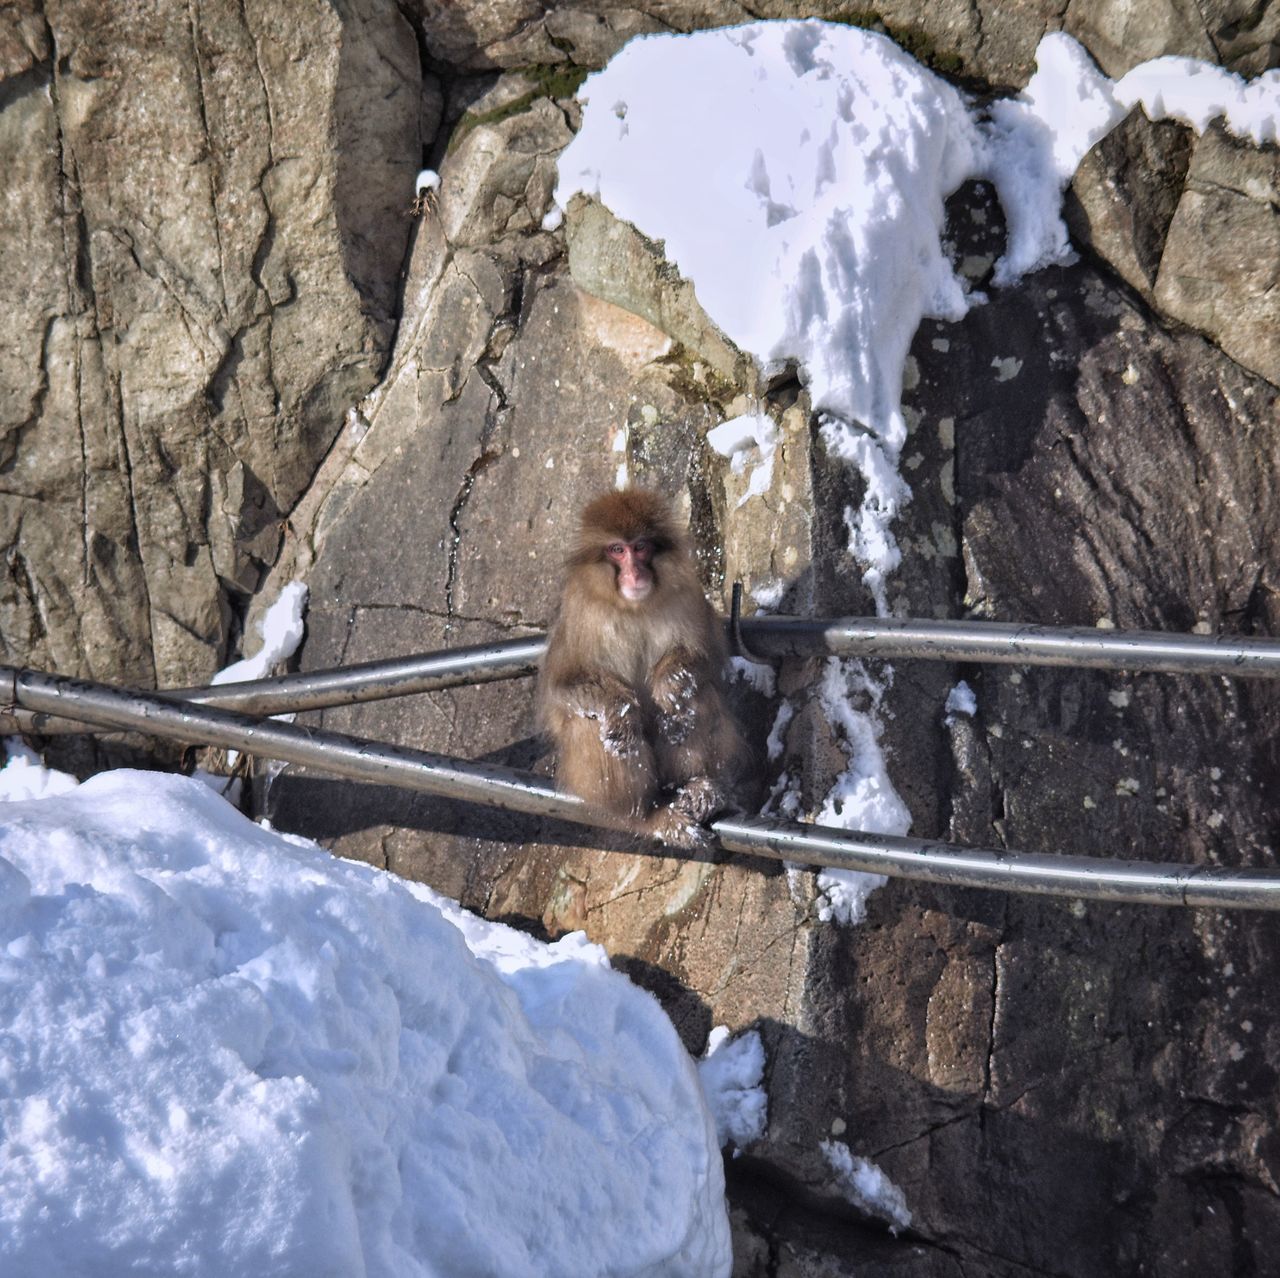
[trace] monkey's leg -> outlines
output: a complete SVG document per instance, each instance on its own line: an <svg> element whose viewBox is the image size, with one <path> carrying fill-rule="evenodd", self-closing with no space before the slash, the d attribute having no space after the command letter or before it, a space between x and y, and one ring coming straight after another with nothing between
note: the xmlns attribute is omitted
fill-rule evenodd
<svg viewBox="0 0 1280 1278"><path fill-rule="evenodd" d="M557 747L557 784L610 811L637 816L645 814L651 806L658 785L652 748L645 739L639 704L618 685L613 686L594 680L565 689L557 707L553 729Z"/></svg>

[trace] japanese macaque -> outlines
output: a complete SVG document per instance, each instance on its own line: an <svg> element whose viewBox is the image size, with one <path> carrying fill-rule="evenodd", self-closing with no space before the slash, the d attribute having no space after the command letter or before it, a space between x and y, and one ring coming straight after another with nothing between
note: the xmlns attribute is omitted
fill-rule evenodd
<svg viewBox="0 0 1280 1278"><path fill-rule="evenodd" d="M692 555L665 499L648 490L628 489L607 494L586 506L568 563L558 616L550 634L537 685L540 721L557 748L557 785L597 806L633 820L635 828L675 847L695 848L707 841L702 824L726 806L745 755L744 744L724 698L724 676L727 654L723 628L701 589Z"/></svg>

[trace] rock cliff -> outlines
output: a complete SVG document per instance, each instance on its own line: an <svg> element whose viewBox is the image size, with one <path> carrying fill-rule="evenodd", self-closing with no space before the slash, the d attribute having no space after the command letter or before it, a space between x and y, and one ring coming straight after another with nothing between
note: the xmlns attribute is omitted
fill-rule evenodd
<svg viewBox="0 0 1280 1278"><path fill-rule="evenodd" d="M0 152L5 158L4 342L0 344L0 652L6 661L146 686L199 682L235 651L256 602L299 573L311 587L306 669L542 630L551 616L564 531L583 500L612 482L622 446L633 477L675 491L692 524L708 589L723 606L727 583L786 580L783 610L824 616L872 612L842 525L860 482L825 454L802 386L786 375L767 382L714 326L656 245L588 200L546 231L557 158L580 122L574 89L634 34L805 14L874 26L975 94L1024 85L1045 30L1070 31L1110 75L1164 52L1194 55L1251 75L1276 65L1280 10L1243 1L832 5L696 3L544 6L527 0L347 0L328 6L22 1L0 16ZM1060 902L891 882L852 929L819 922L813 881L749 860L620 855L579 832L288 771L266 794L272 822L446 891L473 909L553 935L584 927L635 980L655 991L696 1053L713 1025L760 1026L768 1049L769 1131L728 1168L742 1275L969 1275L1269 1273L1280 1242L1280 1033L1271 1014L1280 941L1264 915ZM904 560L888 591L899 614L1275 635L1280 627L1280 159L1277 150L1148 120L1137 111L1089 155L1067 199L1081 262L1040 272L951 325L927 321L916 335L904 397L912 502L896 526ZM1266 867L1277 859L1280 693L1266 683L898 662L881 709L916 834L996 847ZM526 683L473 688L314 716L325 725L450 753L545 769ZM815 697L817 670L796 662L779 671L778 692L794 704L783 761L816 804L845 760ZM777 421L781 441L768 493L738 505L745 481L706 445L706 430L757 402ZM897 1237L847 1201L819 1147L833 1135L879 1165L905 1193L913 1225ZM951 199L949 234L975 285L987 287L1004 228L989 189L971 183ZM778 702L740 684L742 717L762 742ZM947 691L963 677L977 693L977 716L943 722ZM442 174L438 197L413 215L413 174L426 163Z"/></svg>

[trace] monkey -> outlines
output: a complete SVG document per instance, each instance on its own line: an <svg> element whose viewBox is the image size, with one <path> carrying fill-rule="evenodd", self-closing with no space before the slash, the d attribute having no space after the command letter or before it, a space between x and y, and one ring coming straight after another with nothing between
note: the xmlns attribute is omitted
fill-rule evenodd
<svg viewBox="0 0 1280 1278"><path fill-rule="evenodd" d="M704 846L708 837L702 824L728 805L745 757L745 746L724 694L727 649L724 630L702 590L686 538L664 497L648 489L630 488L608 493L586 505L567 561L559 608L538 673L538 719L555 746L557 786L623 818L639 833L687 850Z"/></svg>

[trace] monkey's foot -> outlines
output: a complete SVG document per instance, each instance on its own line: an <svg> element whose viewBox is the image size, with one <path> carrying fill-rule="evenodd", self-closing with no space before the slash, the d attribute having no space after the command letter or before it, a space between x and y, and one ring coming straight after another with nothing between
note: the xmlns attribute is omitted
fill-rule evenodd
<svg viewBox="0 0 1280 1278"><path fill-rule="evenodd" d="M686 783L676 794L671 805L691 820L699 823L704 822L726 806L726 796L720 787L708 777L695 777Z"/></svg>
<svg viewBox="0 0 1280 1278"><path fill-rule="evenodd" d="M678 809L674 802L656 810L650 817L647 824L649 832L656 841L668 846L687 851L703 850L711 846L711 834L699 822Z"/></svg>
<svg viewBox="0 0 1280 1278"><path fill-rule="evenodd" d="M655 838L664 843L685 850L699 850L711 846L712 836L703 824L726 806L726 796L719 786L708 777L695 777L680 788L668 804L658 808L649 819L649 829Z"/></svg>

